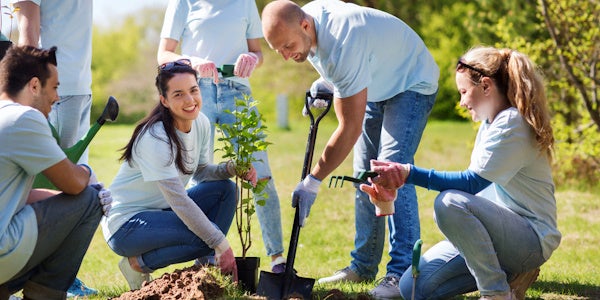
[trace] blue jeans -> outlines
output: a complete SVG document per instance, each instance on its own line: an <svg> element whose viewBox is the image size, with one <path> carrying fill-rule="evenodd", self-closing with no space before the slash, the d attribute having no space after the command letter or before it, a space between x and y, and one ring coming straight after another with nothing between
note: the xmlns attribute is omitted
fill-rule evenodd
<svg viewBox="0 0 600 300"><path fill-rule="evenodd" d="M255 199L255 201L264 200L265 206L256 205L256 211L260 226L264 245L266 249L267 255L271 256L283 253L282 228L281 222L280 201L275 186L268 160L267 152L261 151L254 154L255 161L253 165L257 172L258 179L267 179L268 181L264 191L266 192L264 199ZM235 99L244 99L244 95L250 96L251 92L250 88L242 84L228 80L221 80L216 86L211 78L203 78L199 80L202 97L202 112L209 118L211 125L211 149L214 149L215 124L229 124L235 122L234 118L231 114L224 112L225 110L236 111Z"/></svg>
<svg viewBox="0 0 600 300"><path fill-rule="evenodd" d="M78 195L69 195L62 193L44 200L31 204L35 212L38 225L38 235L37 242L32 255L22 270L9 281L3 284L12 293L22 289L28 281L42 288L48 288L43 292L54 291L65 293L75 279L77 273L102 216L102 209L98 197L98 191L92 187L88 187ZM23 293L27 297L27 288Z"/></svg>
<svg viewBox="0 0 600 300"><path fill-rule="evenodd" d="M544 263L541 246L537 235L525 218L506 208L484 198L456 190L447 190L439 194L435 200L434 207L436 223L447 239L433 246L420 259L420 272L416 282L415 299L444 299L477 290L483 295L493 295L506 293L510 291L507 281L517 274L537 268ZM412 276L410 267L402 276L400 282L400 290L404 299L410 299L412 291Z"/></svg>
<svg viewBox="0 0 600 300"><path fill-rule="evenodd" d="M109 247L120 256L129 257L136 257L143 271L148 273L160 268L166 267L173 264L190 261L196 258L215 253L210 247L187 227L179 217L170 209L163 210L151 210L139 213L134 216L117 231L113 235L108 242ZM236 185L230 180L222 180L199 183L187 191L189 196L204 213L212 223L226 235L232 222L236 204Z"/></svg>
<svg viewBox="0 0 600 300"><path fill-rule="evenodd" d="M356 177L360 171L370 170L370 160L374 159L391 161L403 163L413 163L415 153L419 144L430 112L435 101L436 93L432 95L423 95L409 90L382 102L368 102L363 127L363 132L354 147L354 161L353 166ZM378 271L378 265L381 260L384 246L385 224L385 217L376 217L374 205L370 202L367 194L359 190L356 184L355 210L355 248L351 253L352 259L350 269L364 279L374 279ZM389 238L389 254L391 259L387 265L387 274L400 276L411 263L413 245L420 235L420 227L416 193L414 185L406 185L398 190L398 195L395 201L395 214L388 218Z"/></svg>

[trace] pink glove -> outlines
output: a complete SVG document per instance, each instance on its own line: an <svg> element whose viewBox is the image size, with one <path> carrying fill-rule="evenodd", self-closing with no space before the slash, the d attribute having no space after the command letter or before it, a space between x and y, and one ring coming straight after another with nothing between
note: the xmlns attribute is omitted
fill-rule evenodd
<svg viewBox="0 0 600 300"><path fill-rule="evenodd" d="M191 57L190 60L192 64L192 68L197 72L199 78L210 78L212 77L214 82L218 84L219 78L219 73L214 62L196 57Z"/></svg>
<svg viewBox="0 0 600 300"><path fill-rule="evenodd" d="M243 78L248 78L251 74L258 64L259 60L258 56L252 52L240 54L236 61L234 71L234 75Z"/></svg>
<svg viewBox="0 0 600 300"><path fill-rule="evenodd" d="M382 188L387 189L391 189L395 190L403 186L410 172L410 165L406 164L402 164L393 162L380 161L376 160L370 160L371 170L379 174L377 177L371 178L370 177L369 181L378 185Z"/></svg>
<svg viewBox="0 0 600 300"><path fill-rule="evenodd" d="M250 169L246 172L244 174L240 174L242 179L249 181L253 187L256 187L257 181L257 173L254 167L251 165Z"/></svg>
<svg viewBox="0 0 600 300"><path fill-rule="evenodd" d="M361 184L359 188L362 191L368 194L370 200L376 207L376 215L381 216L392 215L395 211L394 202L397 196L397 189L386 189L377 184L368 185L366 184Z"/></svg>
<svg viewBox="0 0 600 300"><path fill-rule="evenodd" d="M390 202L395 200L397 196L397 189L385 189L380 185L372 183L372 185L364 184L359 185L360 190L368 194L370 199L375 205L374 201L381 202Z"/></svg>
<svg viewBox="0 0 600 300"><path fill-rule="evenodd" d="M215 249L215 257L217 265L220 269L223 274L232 274L235 282L239 281L238 280L238 276L237 267L234 255L232 250L227 240L225 238Z"/></svg>
<svg viewBox="0 0 600 300"><path fill-rule="evenodd" d="M258 180L257 177L257 173L253 166L251 165L250 164L250 169L242 171L238 171L238 169L234 163L234 162L230 160L230 161L227 162L227 172L233 176L237 176L241 178L250 182L253 187L257 187L256 186Z"/></svg>

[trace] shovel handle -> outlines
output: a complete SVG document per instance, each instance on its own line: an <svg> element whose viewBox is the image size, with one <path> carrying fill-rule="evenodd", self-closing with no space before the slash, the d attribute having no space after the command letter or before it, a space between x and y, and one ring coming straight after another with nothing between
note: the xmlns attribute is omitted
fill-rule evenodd
<svg viewBox="0 0 600 300"><path fill-rule="evenodd" d="M310 129L307 144L301 179L302 181L309 174L312 163L314 149L318 127L318 125L323 117L328 113L332 105L332 94L325 94L319 93L316 98L325 100L327 104L326 108L319 114L315 116L312 112L310 108L310 100L312 97L309 90L308 92L307 90L305 100L305 107L308 115L310 119Z"/></svg>
<svg viewBox="0 0 600 300"><path fill-rule="evenodd" d="M327 101L327 106L320 114L316 116L311 112L309 102L310 92L306 91L305 106L307 110L307 113L310 118L310 127L304 161L301 179L302 180L309 174L313 156L316 137L319 122L327 113L331 109L332 101ZM299 236L301 226L299 222L299 204L295 210L295 214L287 257L285 275L285 281L282 287L282 295L286 295L291 287L294 271L293 269Z"/></svg>
<svg viewBox="0 0 600 300"><path fill-rule="evenodd" d="M220 72L223 77L223 78L234 77L234 71L235 65L231 64L225 64L220 67L217 67L217 71Z"/></svg>
<svg viewBox="0 0 600 300"><path fill-rule="evenodd" d="M419 273L419 265L421 250L422 245L422 241L423 240L419 239L415 242L413 249L412 260L412 274L413 278L417 277Z"/></svg>

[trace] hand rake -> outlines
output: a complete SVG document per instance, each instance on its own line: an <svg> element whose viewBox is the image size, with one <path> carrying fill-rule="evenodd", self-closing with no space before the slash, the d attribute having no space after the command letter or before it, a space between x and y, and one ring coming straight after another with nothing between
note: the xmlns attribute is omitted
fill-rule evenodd
<svg viewBox="0 0 600 300"><path fill-rule="evenodd" d="M368 184L368 178L372 178L377 176L379 175L375 172L371 171L363 171L359 173L359 175L355 178L356 177L346 176L331 176L330 179L328 187L331 188L333 184L334 189L338 186L338 181L340 184L339 188L343 187L344 180L345 181L349 181L357 183L364 183Z"/></svg>

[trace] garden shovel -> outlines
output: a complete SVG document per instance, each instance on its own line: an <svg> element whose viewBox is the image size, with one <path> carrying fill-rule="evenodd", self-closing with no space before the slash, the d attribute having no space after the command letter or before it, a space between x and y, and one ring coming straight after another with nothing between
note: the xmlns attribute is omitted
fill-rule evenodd
<svg viewBox="0 0 600 300"><path fill-rule="evenodd" d="M88 131L85 136L74 145L69 148L63 150L70 161L76 163L86 150L89 144L100 128L106 121L112 121L116 120L119 110L118 103L114 97L110 96L104 109L101 115ZM33 188L39 188L56 189L56 187L41 173L36 176L33 186ZM58 140L58 134L52 125L50 125L54 137Z"/></svg>
<svg viewBox="0 0 600 300"><path fill-rule="evenodd" d="M411 300L414 300L415 297L416 281L419 274L419 264L421 251L422 241L423 240L419 239L415 242L413 249L412 258L412 266L411 270L413 279Z"/></svg>
<svg viewBox="0 0 600 300"><path fill-rule="evenodd" d="M217 70L223 77L224 78L233 77L234 75L235 77L234 72L235 65L231 64L224 64L226 65L222 65L222 67L218 67Z"/></svg>
<svg viewBox="0 0 600 300"><path fill-rule="evenodd" d="M277 274L265 271L261 271L257 290L258 295L264 296L270 300L278 300L301 296L304 299L311 299L312 289L316 279L299 277L293 268L298 241L300 228L299 219L299 204L295 210L295 214L291 237L289 246L285 272ZM321 99L327 101L327 107L315 118L310 109L310 100L313 98L308 91L306 94L305 107L311 123L307 143L301 180L302 180L309 174L311 166L319 121L330 111L333 96L330 94L319 94L313 99Z"/></svg>

